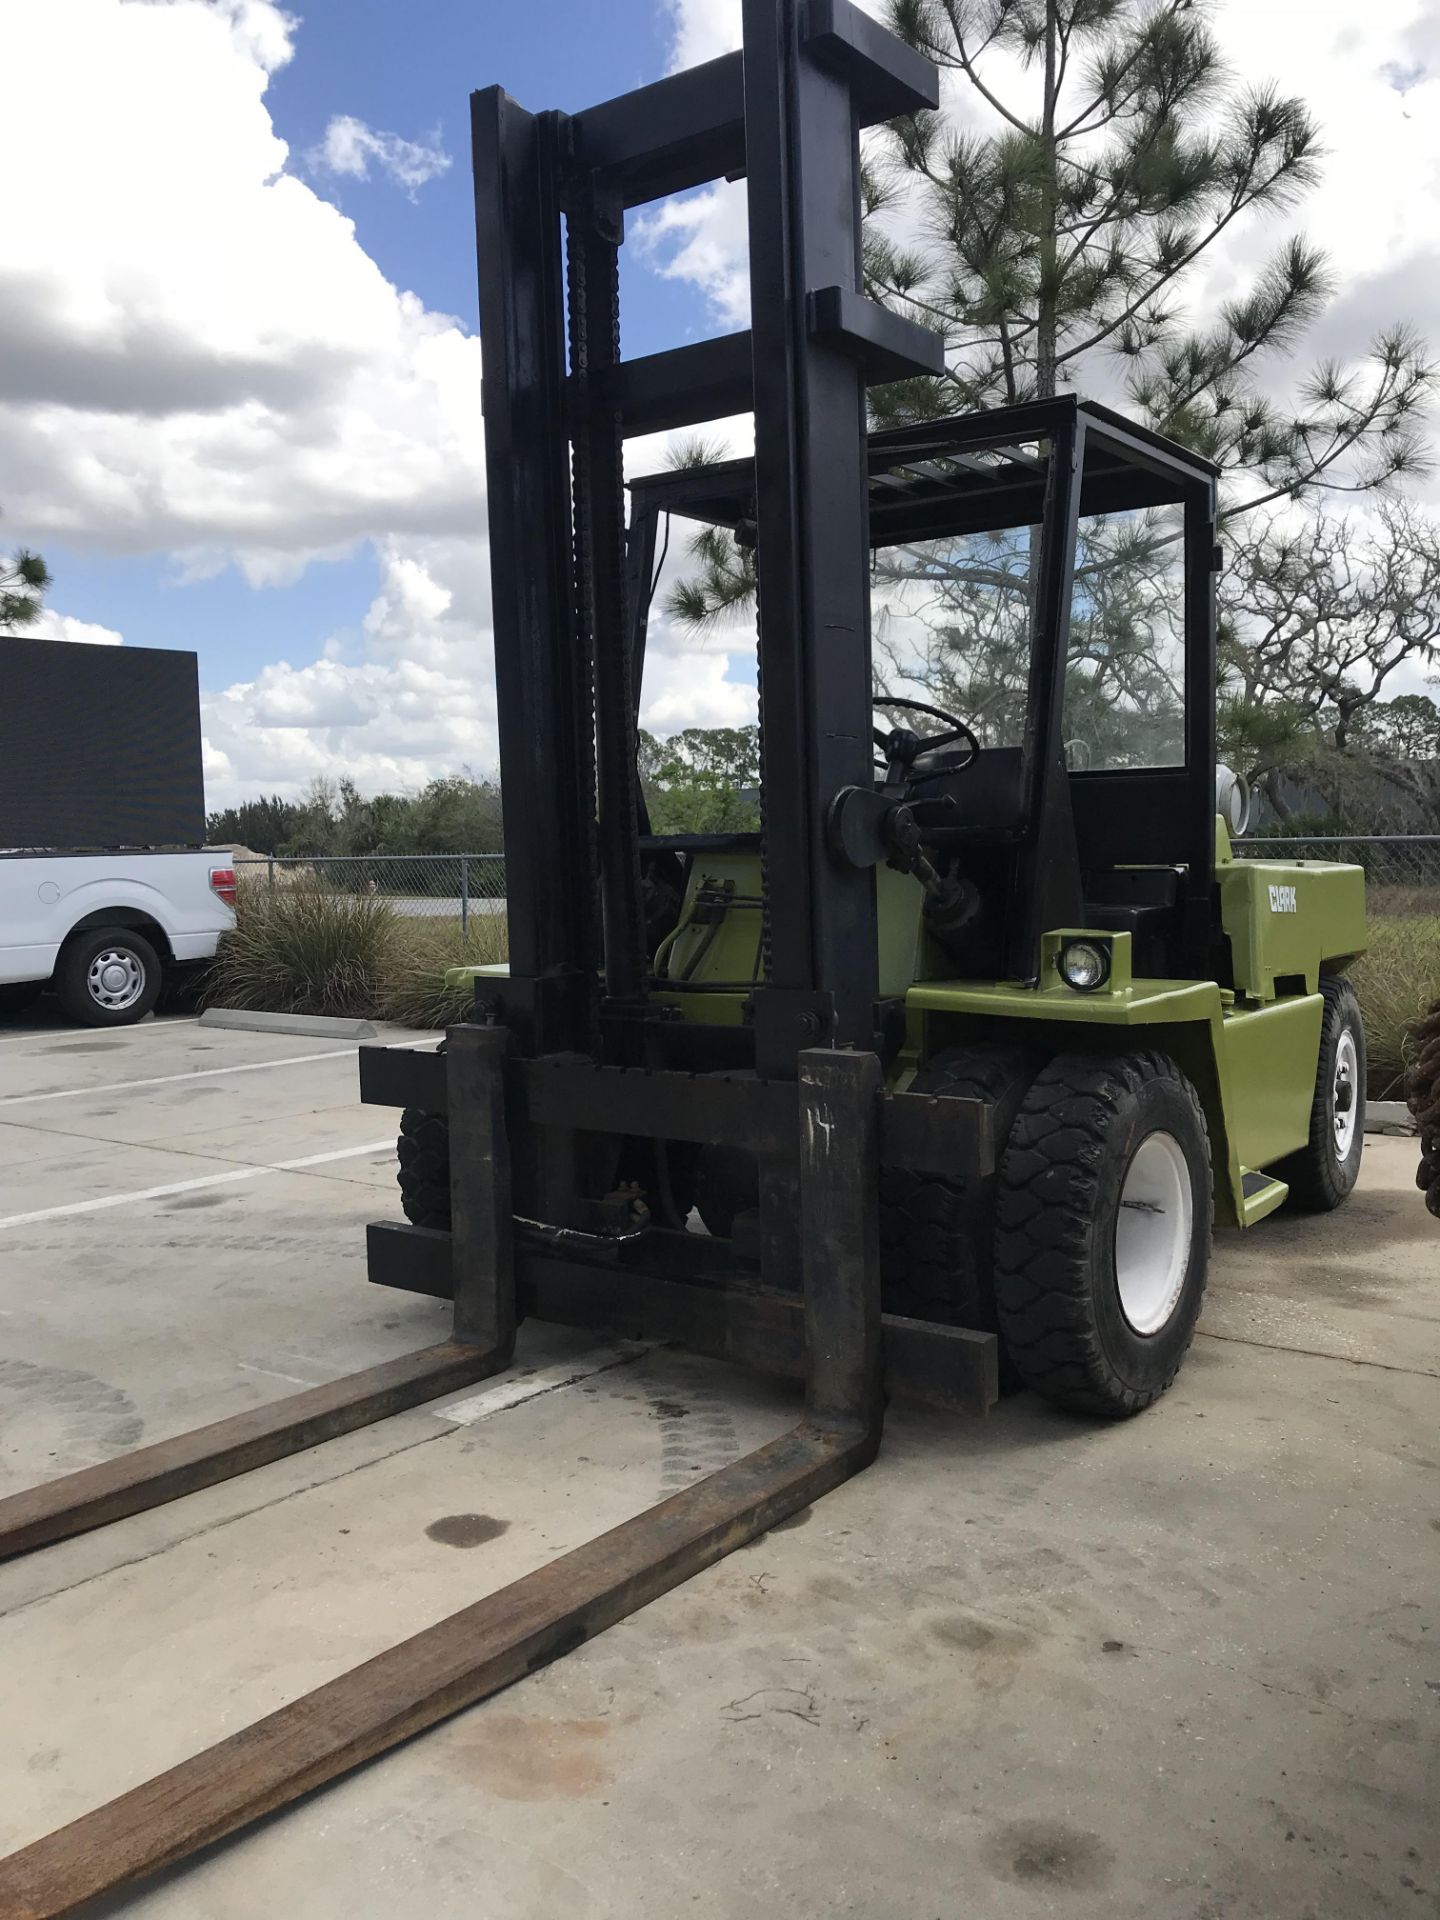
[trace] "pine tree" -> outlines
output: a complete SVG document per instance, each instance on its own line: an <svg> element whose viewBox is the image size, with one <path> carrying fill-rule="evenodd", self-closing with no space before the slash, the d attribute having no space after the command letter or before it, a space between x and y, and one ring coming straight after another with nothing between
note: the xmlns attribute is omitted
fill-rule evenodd
<svg viewBox="0 0 1440 1920"><path fill-rule="evenodd" d="M0 634L13 634L35 624L42 610L43 596L51 584L51 578L42 557L22 547L8 560L0 559Z"/></svg>
<svg viewBox="0 0 1440 1920"><path fill-rule="evenodd" d="M1315 758L1367 751L1367 730L1347 728L1347 716L1372 706L1397 657L1434 662L1440 648L1414 607L1440 536L1423 515L1384 507L1394 484L1426 467L1420 415L1433 381L1424 345L1405 324L1388 326L1358 361L1293 370L1305 331L1330 296L1325 256L1300 235L1283 240L1243 292L1200 314L1192 299L1207 256L1223 250L1248 219L1291 209L1319 177L1321 137L1304 103L1271 85L1246 85L1225 68L1205 0L890 0L887 23L950 76L942 110L899 120L874 138L864 176L867 292L945 337L946 372L871 390L872 424L895 425L1076 390L1105 398L1219 465L1228 568L1221 580L1222 744L1277 794L1279 772ZM1150 514L1081 524L1065 723L1072 765L1140 763L1179 752L1178 630L1165 611L1178 593L1176 517ZM1018 737L1028 653L1030 538L1023 528L999 536L889 550L876 555L876 678L893 691L924 686L1000 740ZM692 542L693 573L671 593L670 611L688 625L709 624L754 595L751 556L711 529ZM1365 534L1364 591L1343 592L1335 555ZM1358 496L1368 524L1355 530L1324 510L1332 495Z"/></svg>
<svg viewBox="0 0 1440 1920"><path fill-rule="evenodd" d="M1367 492L1415 469L1422 459L1415 418L1430 386L1430 368L1414 332L1400 324L1383 331L1359 366L1317 365L1295 383L1289 405L1260 389L1256 373L1294 350L1331 291L1324 254L1298 235L1281 243L1247 290L1202 319L1187 311L1183 296L1199 265L1249 217L1290 209L1319 176L1320 135L1304 103L1270 85L1244 85L1227 72L1201 0L891 0L889 26L959 81L961 114L947 108L893 123L869 171L866 266L870 292L944 333L947 375L877 390L877 419L928 417L1057 392L1123 388L1130 411L1216 462L1227 472L1225 515L1335 487Z"/></svg>
<svg viewBox="0 0 1440 1920"><path fill-rule="evenodd" d="M871 390L872 423L884 426L1049 395L1066 386L1115 395L1129 411L1222 467L1222 521L1241 524L1258 508L1319 499L1328 491L1370 495L1426 465L1418 418L1433 381L1424 346L1406 325L1387 327L1358 365L1319 364L1291 382L1288 403L1260 387L1257 373L1280 371L1329 295L1325 257L1300 236L1285 240L1244 293L1197 321L1181 299L1204 257L1249 217L1291 207L1316 180L1322 148L1305 104L1271 86L1243 86L1226 71L1202 0L890 0L888 25L954 77L944 108L891 123L872 152L865 176L867 291L945 336L946 373ZM753 595L753 567L724 534L704 533L691 546L696 569L671 595L670 610L688 625L707 624ZM1120 564L1149 560L1128 530L1120 540ZM1103 559L1104 530L1082 564Z"/></svg>

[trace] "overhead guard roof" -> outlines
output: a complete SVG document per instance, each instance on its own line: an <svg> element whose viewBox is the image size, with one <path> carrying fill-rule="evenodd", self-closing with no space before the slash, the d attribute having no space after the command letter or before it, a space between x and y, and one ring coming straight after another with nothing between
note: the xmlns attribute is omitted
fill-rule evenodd
<svg viewBox="0 0 1440 1920"><path fill-rule="evenodd" d="M1046 466L1034 443L1069 422L1084 426L1085 442L1080 512L1092 514L1171 504L1214 485L1215 465L1099 404L1069 396L874 432L869 441L871 535L874 545L1036 524L1042 519ZM638 504L710 524L731 527L753 514L753 460L746 458L699 468L682 468L639 478L630 486Z"/></svg>

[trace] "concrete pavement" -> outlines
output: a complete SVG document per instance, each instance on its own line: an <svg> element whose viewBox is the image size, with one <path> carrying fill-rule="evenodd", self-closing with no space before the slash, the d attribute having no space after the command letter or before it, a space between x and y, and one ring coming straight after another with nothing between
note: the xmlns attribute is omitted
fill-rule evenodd
<svg viewBox="0 0 1440 1920"><path fill-rule="evenodd" d="M1174 1391L1137 1422L1093 1429L1019 1396L981 1423L893 1412L879 1463L815 1507L566 1659L190 1866L103 1909L141 1920L519 1920L852 1915L868 1920L1025 1920L1050 1913L1160 1920L1320 1920L1440 1913L1440 1623L1440 1238L1413 1188L1414 1142L1374 1138L1352 1205L1330 1221L1280 1218L1220 1243L1203 1332ZM645 1506L788 1424L795 1402L777 1387L667 1351L605 1351L589 1336L527 1327L518 1362L544 1390L512 1405L487 1386L0 1569L0 1844L16 1846ZM393 1210L389 1115L356 1104L354 1047L203 1029L179 1020L110 1034L0 1028L0 1490L6 1491L438 1338L445 1309L365 1285L363 1223Z"/></svg>

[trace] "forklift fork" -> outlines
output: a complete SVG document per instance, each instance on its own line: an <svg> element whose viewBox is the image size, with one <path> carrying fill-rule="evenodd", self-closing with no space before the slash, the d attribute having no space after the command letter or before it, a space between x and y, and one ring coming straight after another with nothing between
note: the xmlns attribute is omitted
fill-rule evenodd
<svg viewBox="0 0 1440 1920"><path fill-rule="evenodd" d="M798 1113L803 1303L808 1361L805 1416L791 1431L588 1543L395 1646L0 1862L0 1920L49 1920L180 1860L538 1669L712 1564L868 1465L878 1451L882 1421L877 1190L882 1077L875 1054L818 1048L799 1055ZM466 1026L452 1030L447 1072L465 1170L454 1171L455 1332L453 1341L216 1425L0 1503L0 1550L13 1554L173 1499L502 1369L510 1362L515 1326L515 1278L503 1093L504 1029Z"/></svg>

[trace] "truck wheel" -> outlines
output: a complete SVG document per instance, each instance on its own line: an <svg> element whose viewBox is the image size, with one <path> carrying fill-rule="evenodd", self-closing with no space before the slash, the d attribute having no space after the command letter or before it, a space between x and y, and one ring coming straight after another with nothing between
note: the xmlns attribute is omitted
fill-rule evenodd
<svg viewBox="0 0 1440 1920"><path fill-rule="evenodd" d="M146 938L127 927L90 928L72 936L63 949L55 972L55 988L63 1009L76 1021L93 1026L118 1026L138 1022L153 1009L162 985L162 966L154 947Z"/></svg>
<svg viewBox="0 0 1440 1920"><path fill-rule="evenodd" d="M1152 1403L1173 1381L1192 1339L1208 1272L1212 1214L1212 1177L1206 1124L1195 1090L1174 1061L1162 1053L1148 1052L1104 1058L1062 1053L1039 1074L1025 1097L1001 1159L993 1265L999 1324L1011 1362L1028 1386L1073 1412L1108 1418L1131 1416Z"/></svg>
<svg viewBox="0 0 1440 1920"><path fill-rule="evenodd" d="M398 1178L404 1215L413 1225L449 1231L451 1227L450 1167L447 1116L419 1109L403 1110L398 1141Z"/></svg>
<svg viewBox="0 0 1440 1920"><path fill-rule="evenodd" d="M885 1311L985 1331L998 1329L991 1271L991 1250L996 1182L990 1178L978 1191L964 1183L897 1168L881 1168L880 1211L882 1298ZM1036 1071L1036 1059L1017 1047L992 1044L948 1048L935 1056L915 1075L911 1092L983 1099L994 1103L996 1138L1003 1143Z"/></svg>
<svg viewBox="0 0 1440 1920"><path fill-rule="evenodd" d="M1361 1163L1366 1100L1367 1057L1362 1015L1354 989L1346 978L1324 976L1319 983L1324 1002L1317 1070L1307 1145L1271 1169L1290 1186L1290 1203L1299 1210L1314 1212L1332 1211L1348 1197L1357 1182Z"/></svg>

